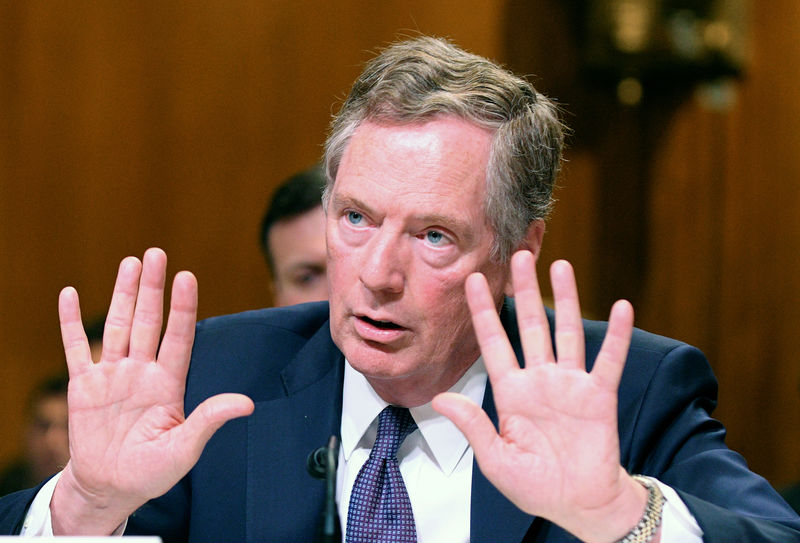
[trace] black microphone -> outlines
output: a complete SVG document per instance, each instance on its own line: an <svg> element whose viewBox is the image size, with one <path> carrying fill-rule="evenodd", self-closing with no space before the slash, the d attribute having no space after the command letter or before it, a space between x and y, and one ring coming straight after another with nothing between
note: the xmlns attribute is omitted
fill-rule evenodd
<svg viewBox="0 0 800 543"><path fill-rule="evenodd" d="M327 456L328 447L320 447L311 452L308 456L306 465L308 473L313 477L317 479L325 479L326 474Z"/></svg>
<svg viewBox="0 0 800 543"><path fill-rule="evenodd" d="M335 494L339 444L337 436L333 435L329 439L328 445L314 450L309 455L307 459L307 470L312 477L326 480L326 495L317 540L321 543L341 543L341 532L336 503Z"/></svg>

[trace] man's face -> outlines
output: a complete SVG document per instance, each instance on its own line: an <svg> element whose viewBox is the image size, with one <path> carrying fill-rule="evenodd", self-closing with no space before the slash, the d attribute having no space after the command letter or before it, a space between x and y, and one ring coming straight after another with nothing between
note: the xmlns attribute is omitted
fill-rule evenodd
<svg viewBox="0 0 800 543"><path fill-rule="evenodd" d="M430 401L435 394L450 388L480 355L464 293L464 281L471 272L480 271L486 275L498 304L507 280L507 266L492 263L489 256L493 235L484 215L485 178L492 133L455 117L442 117L426 123L407 125L381 125L365 122L353 134L339 167L327 214L328 273L333 339L355 369L364 374L379 394L389 402L413 407Z"/></svg>
<svg viewBox="0 0 800 543"><path fill-rule="evenodd" d="M273 281L275 292L275 305L282 306L327 299L325 228L325 215L320 205L296 217L286 220L276 222L269 230L268 241L273 260L275 276Z"/></svg>
<svg viewBox="0 0 800 543"><path fill-rule="evenodd" d="M39 400L35 407L27 432L27 456L30 460L36 481L49 476L63 468L69 459L67 394L59 395L46 396Z"/></svg>

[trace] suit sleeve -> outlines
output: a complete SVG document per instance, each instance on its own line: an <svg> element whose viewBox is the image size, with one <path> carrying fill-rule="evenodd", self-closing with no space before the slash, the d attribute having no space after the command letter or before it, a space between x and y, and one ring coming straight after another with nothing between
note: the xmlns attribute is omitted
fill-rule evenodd
<svg viewBox="0 0 800 543"><path fill-rule="evenodd" d="M623 443L623 461L629 471L653 476L675 489L696 519L704 533L704 541L709 543L737 541L748 542L800 541L800 519L765 479L750 471L741 455L728 449L724 441L726 431L721 423L710 416L716 404L717 382L703 354L695 348L679 343L658 360L639 397L625 407L633 410L631 438ZM629 363L637 364L635 355Z"/></svg>
<svg viewBox="0 0 800 543"><path fill-rule="evenodd" d="M16 492L0 498L0 534L5 535L18 535L21 530L29 507L33 501L37 493L45 483L43 483L35 488Z"/></svg>

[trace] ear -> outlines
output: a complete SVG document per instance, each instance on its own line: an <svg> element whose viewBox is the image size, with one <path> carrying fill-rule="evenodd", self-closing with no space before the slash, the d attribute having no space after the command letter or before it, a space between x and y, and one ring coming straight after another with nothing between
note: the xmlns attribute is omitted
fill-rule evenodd
<svg viewBox="0 0 800 543"><path fill-rule="evenodd" d="M531 252L536 260L538 260L542 246L545 229L545 222L541 218L532 222L528 227L523 241L516 247L515 251L526 250ZM509 297L513 297L513 288L510 272L504 290L505 295Z"/></svg>

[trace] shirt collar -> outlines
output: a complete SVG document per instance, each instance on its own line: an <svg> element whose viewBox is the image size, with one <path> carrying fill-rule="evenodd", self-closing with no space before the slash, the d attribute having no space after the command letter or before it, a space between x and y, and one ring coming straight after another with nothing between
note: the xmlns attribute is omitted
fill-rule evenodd
<svg viewBox="0 0 800 543"><path fill-rule="evenodd" d="M378 415L388 404L373 389L363 374L355 370L346 359L345 366L341 431L341 444L344 457L348 460L364 435L376 421ZM434 410L430 403L409 409L423 438L443 472L447 474L452 472L469 445L465 437L451 421ZM478 405L482 404L487 377L482 357L479 357L461 378L448 391L464 394Z"/></svg>

